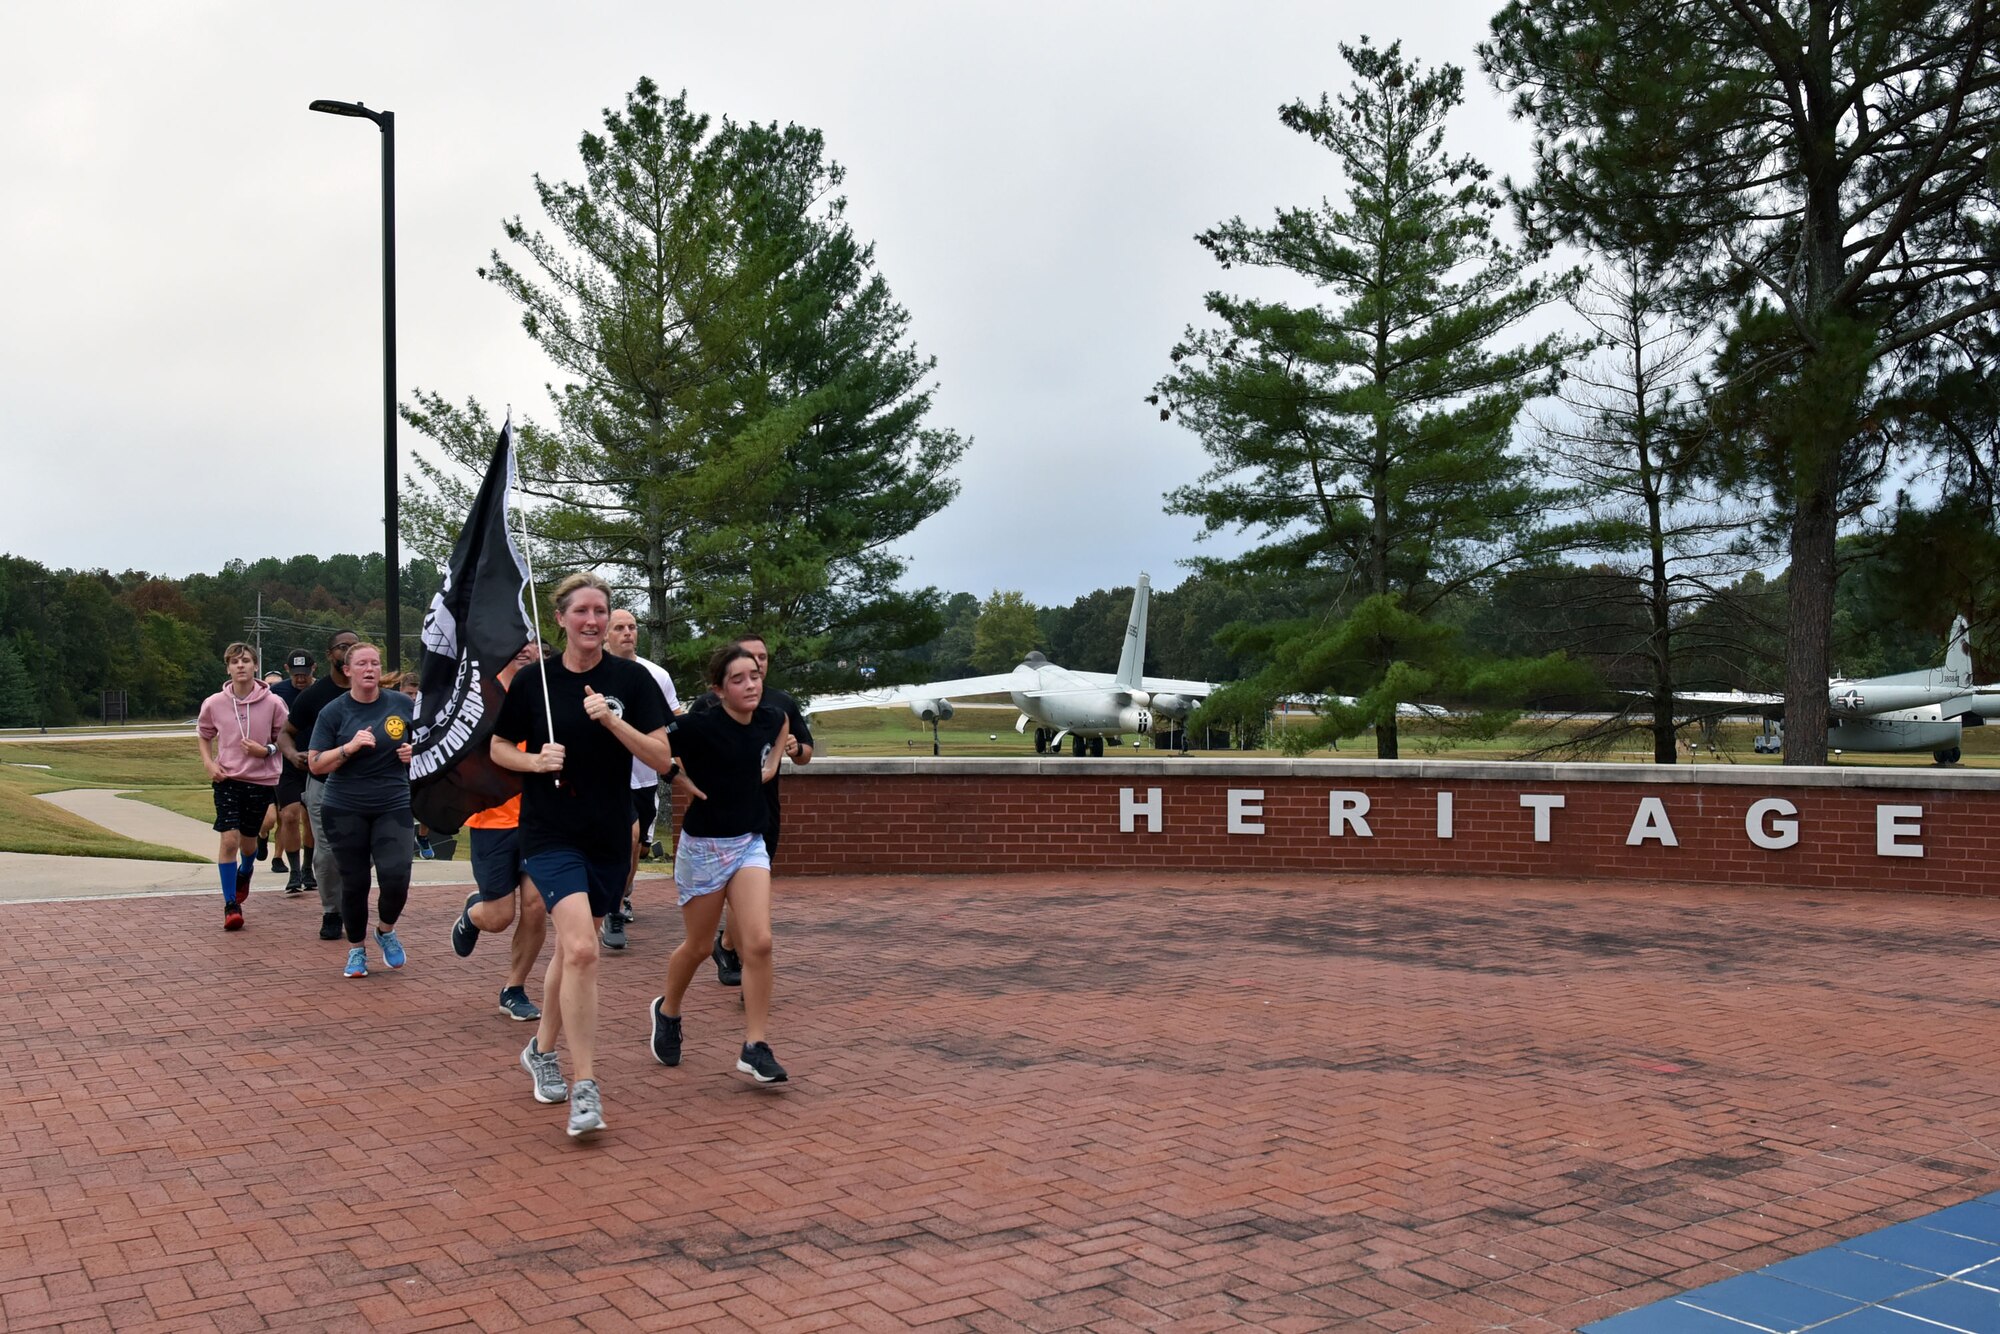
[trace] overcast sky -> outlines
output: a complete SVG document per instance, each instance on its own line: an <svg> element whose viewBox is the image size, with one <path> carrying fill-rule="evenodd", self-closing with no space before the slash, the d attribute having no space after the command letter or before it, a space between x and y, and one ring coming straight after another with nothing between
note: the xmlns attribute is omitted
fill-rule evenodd
<svg viewBox="0 0 2000 1334"><path fill-rule="evenodd" d="M1198 526L1162 511L1161 494L1203 470L1198 443L1143 403L1207 290L1253 281L1218 269L1191 236L1236 213L1254 221L1341 190L1331 157L1276 122L1279 104L1346 85L1337 45L1365 34L1469 71L1450 145L1506 172L1524 168L1529 138L1477 71L1473 51L1499 1L1136 4L510 3L336 6L81 2L0 7L0 182L0 496L0 548L56 566L134 568L181 576L239 557L381 550L379 136L369 123L308 113L312 98L359 101L397 113L399 385L544 415L549 368L503 295L476 276L510 215L536 220L531 178L579 179L576 141L645 74L714 116L817 126L848 173L849 214L938 368L934 423L972 437L958 501L904 541L912 583L981 592L1016 587L1046 605L1150 571L1158 588L1178 584Z"/></svg>

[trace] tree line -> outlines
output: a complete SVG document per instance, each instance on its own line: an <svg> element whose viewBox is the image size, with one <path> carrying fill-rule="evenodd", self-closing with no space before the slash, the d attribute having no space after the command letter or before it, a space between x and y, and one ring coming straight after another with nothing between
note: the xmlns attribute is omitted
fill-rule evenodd
<svg viewBox="0 0 2000 1334"><path fill-rule="evenodd" d="M219 571L176 578L136 571L52 569L24 557L0 553L0 727L61 726L101 719L103 692L123 691L129 717L156 719L189 717L224 681L221 654L229 642L262 640L265 669L278 669L287 650L304 647L319 660L334 630L351 629L378 642L386 628L383 557L373 554L232 560ZM401 573L402 625L419 626L424 604L439 585L439 568L422 558L411 561ZM413 633L404 646L410 661L417 648Z"/></svg>

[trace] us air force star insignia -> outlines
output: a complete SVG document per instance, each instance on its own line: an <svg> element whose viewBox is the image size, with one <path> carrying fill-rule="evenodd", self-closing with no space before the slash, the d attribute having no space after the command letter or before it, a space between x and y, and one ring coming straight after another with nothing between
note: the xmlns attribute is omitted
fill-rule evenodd
<svg viewBox="0 0 2000 1334"><path fill-rule="evenodd" d="M392 714L385 722L384 729L390 740L400 742L406 732L406 722L401 716Z"/></svg>
<svg viewBox="0 0 2000 1334"><path fill-rule="evenodd" d="M623 720L625 707L618 697L606 695L605 698L612 714L616 718Z"/></svg>

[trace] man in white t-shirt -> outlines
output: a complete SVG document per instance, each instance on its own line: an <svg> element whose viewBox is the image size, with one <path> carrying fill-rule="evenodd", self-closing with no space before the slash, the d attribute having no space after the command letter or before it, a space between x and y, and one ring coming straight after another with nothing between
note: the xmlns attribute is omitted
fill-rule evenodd
<svg viewBox="0 0 2000 1334"><path fill-rule="evenodd" d="M661 811L659 798L662 788L659 774L634 757L630 782L632 809L632 852L621 910L607 915L600 939L606 948L621 950L626 946L625 925L633 917L631 895L640 849L652 842L655 825L662 814L670 815L670 809ZM680 712L680 704L672 680L662 667L637 655L638 624L634 613L620 608L610 614L604 648L608 653L637 662L649 672L662 692L669 714Z"/></svg>

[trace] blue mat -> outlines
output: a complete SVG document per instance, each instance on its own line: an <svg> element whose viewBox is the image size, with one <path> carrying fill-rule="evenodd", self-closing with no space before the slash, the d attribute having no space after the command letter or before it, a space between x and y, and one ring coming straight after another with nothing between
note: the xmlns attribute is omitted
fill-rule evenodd
<svg viewBox="0 0 2000 1334"><path fill-rule="evenodd" d="M1786 1334L1807 1330L1841 1334L2000 1334L2000 1191L1914 1221L1903 1223L1583 1326L1580 1334Z"/></svg>

